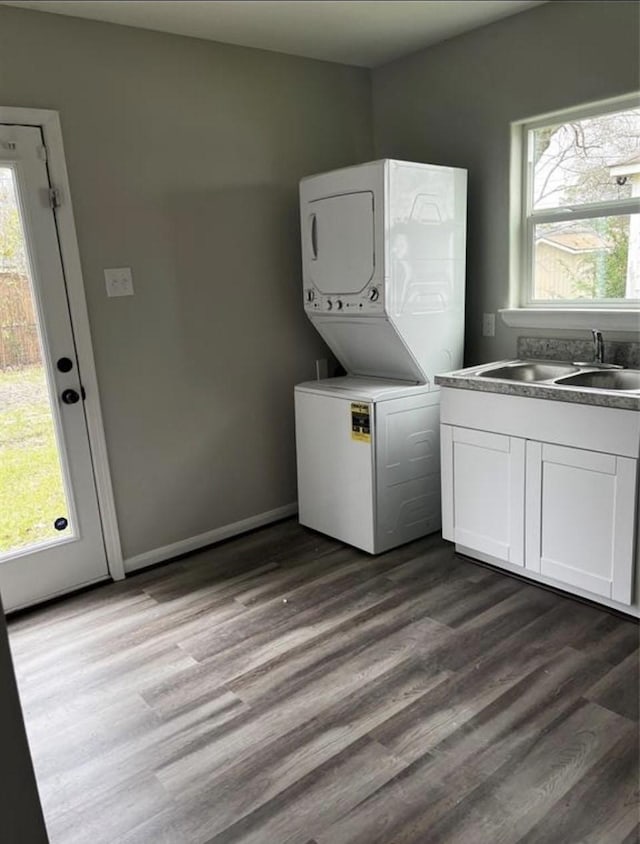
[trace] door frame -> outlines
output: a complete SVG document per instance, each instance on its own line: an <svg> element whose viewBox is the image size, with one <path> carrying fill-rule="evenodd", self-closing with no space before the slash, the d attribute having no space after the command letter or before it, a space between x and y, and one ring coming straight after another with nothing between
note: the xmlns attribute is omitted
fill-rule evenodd
<svg viewBox="0 0 640 844"><path fill-rule="evenodd" d="M80 258L63 143L60 116L55 110L0 106L0 124L14 124L41 128L47 152L47 163L51 186L57 190L60 204L55 208L55 217L72 326L83 386L87 389L84 407L101 523L109 572L113 580L124 580L125 574L104 430Z"/></svg>

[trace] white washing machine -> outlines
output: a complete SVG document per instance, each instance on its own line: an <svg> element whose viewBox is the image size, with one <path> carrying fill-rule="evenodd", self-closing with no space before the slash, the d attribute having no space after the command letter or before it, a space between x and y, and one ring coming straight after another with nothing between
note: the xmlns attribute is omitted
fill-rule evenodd
<svg viewBox="0 0 640 844"><path fill-rule="evenodd" d="M378 553L439 529L441 522L439 460L439 392L433 376L463 366L466 211L466 171L457 168L383 160L306 178L300 182L300 198L304 311L348 373L347 377L300 384L295 390L299 509L300 523L372 553Z"/></svg>
<svg viewBox="0 0 640 844"><path fill-rule="evenodd" d="M439 393L423 385L413 385L403 381L348 376L304 383L295 387L295 400L299 517L301 524L374 554L379 553L439 529L441 522L440 492Z"/></svg>

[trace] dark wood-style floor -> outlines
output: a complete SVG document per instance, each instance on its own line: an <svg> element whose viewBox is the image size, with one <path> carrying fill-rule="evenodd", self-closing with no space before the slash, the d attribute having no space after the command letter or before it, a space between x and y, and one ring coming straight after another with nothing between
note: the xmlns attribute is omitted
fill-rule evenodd
<svg viewBox="0 0 640 844"><path fill-rule="evenodd" d="M630 844L638 841L638 628L635 623L457 558L450 545L433 536L375 558L286 522L20 617L11 622L11 641L39 785L52 844L231 844L410 844Z"/></svg>

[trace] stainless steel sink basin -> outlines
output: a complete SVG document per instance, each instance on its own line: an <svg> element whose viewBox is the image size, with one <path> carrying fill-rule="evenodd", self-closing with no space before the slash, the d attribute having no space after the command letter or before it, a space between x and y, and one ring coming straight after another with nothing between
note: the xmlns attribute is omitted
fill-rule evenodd
<svg viewBox="0 0 640 844"><path fill-rule="evenodd" d="M582 372L578 374L560 378L555 382L560 386L568 386L585 387L594 389L631 391L640 389L640 371L630 370L618 370L612 371L602 370L600 371Z"/></svg>
<svg viewBox="0 0 640 844"><path fill-rule="evenodd" d="M477 375L482 377L504 379L526 382L533 382L553 380L570 374L579 372L579 367L570 364L543 362L524 362L512 364L481 372Z"/></svg>

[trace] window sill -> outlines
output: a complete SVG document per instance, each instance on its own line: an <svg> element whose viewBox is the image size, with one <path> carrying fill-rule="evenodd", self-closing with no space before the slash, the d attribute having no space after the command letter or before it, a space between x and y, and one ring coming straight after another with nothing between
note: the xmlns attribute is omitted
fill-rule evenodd
<svg viewBox="0 0 640 844"><path fill-rule="evenodd" d="M596 328L609 332L613 331L626 332L640 332L640 309L618 309L528 308L515 308L513 309L500 309L499 313L503 321L507 326L517 328L587 329Z"/></svg>

